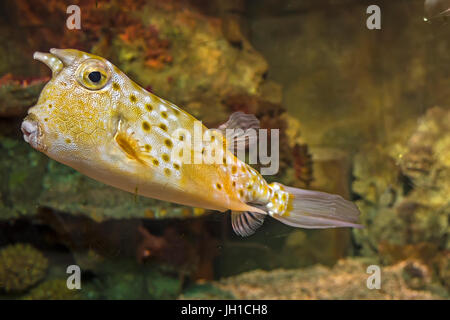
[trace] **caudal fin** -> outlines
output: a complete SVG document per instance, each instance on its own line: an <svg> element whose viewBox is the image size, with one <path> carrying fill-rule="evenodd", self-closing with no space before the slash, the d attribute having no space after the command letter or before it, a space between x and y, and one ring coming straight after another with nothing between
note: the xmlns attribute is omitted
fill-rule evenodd
<svg viewBox="0 0 450 320"><path fill-rule="evenodd" d="M233 211L231 215L232 227L236 234L244 237L253 234L263 223L265 216L269 215L274 218L285 224L295 227L314 229L345 227L363 228L363 226L357 223L360 214L359 210L355 204L338 195L322 192L282 186L281 184L274 183L270 185L271 191L271 196L268 202L257 199L250 204L256 208L266 212L266 214L257 212L239 212Z"/></svg>
<svg viewBox="0 0 450 320"><path fill-rule="evenodd" d="M347 227L362 228L363 226L357 223L360 212L355 204L338 195L330 194L324 192L305 190L297 188L288 187L284 187L284 191L289 192L289 200L286 213L281 215L275 214L271 216L285 224L296 227L316 229L314 228L326 228Z"/></svg>

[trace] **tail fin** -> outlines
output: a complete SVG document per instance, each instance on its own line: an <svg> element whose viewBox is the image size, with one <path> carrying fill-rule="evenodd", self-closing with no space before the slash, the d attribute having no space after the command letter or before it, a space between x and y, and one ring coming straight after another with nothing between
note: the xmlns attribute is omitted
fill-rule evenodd
<svg viewBox="0 0 450 320"><path fill-rule="evenodd" d="M263 223L265 215L269 215L285 224L295 227L314 229L326 228L347 227L362 228L363 226L357 223L360 212L355 204L338 195L283 186L277 183L273 183L268 187L271 189L270 196L264 199L255 199L253 203L249 203L257 209L260 209L267 214L258 212L242 211L233 211L231 215L232 225L234 232L243 237L253 234Z"/></svg>
<svg viewBox="0 0 450 320"><path fill-rule="evenodd" d="M285 213L280 215L275 214L271 216L285 224L296 227L307 228L324 228L349 227L362 228L362 225L357 224L359 214L359 210L355 204L338 195L330 194L323 192L306 190L289 187L284 187L284 191L289 192L289 198L287 208Z"/></svg>

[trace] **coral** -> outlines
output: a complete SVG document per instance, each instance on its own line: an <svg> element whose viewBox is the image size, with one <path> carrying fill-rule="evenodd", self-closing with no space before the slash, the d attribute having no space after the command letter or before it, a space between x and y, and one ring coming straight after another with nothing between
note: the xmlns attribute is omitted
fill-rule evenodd
<svg viewBox="0 0 450 320"><path fill-rule="evenodd" d="M33 105L37 100L39 94L45 84L49 79L49 77L25 79L15 79L12 74L8 73L0 78L0 117L14 117L26 115L27 109Z"/></svg>
<svg viewBox="0 0 450 320"><path fill-rule="evenodd" d="M35 288L32 289L28 294L23 297L23 299L28 300L77 300L82 299L81 294L76 289L72 290L67 288L66 279L52 279L44 282Z"/></svg>
<svg viewBox="0 0 450 320"><path fill-rule="evenodd" d="M44 278L48 267L48 260L37 250L30 245L18 243L18 244L9 246L0 250L0 288L8 292L15 291L22 291L31 287Z"/></svg>
<svg viewBox="0 0 450 320"><path fill-rule="evenodd" d="M178 279L172 276L169 276L157 271L153 271L146 274L146 282L148 295L153 299L173 299L177 297L181 291L182 283L178 277Z"/></svg>
<svg viewBox="0 0 450 320"><path fill-rule="evenodd" d="M415 185L422 186L426 186L432 183L439 182L439 175L442 171L446 171L450 165L450 140L449 136L450 128L450 111L439 107L435 107L428 110L427 112L419 121L416 129L400 152L398 161L403 174L409 177L414 181Z"/></svg>
<svg viewBox="0 0 450 320"><path fill-rule="evenodd" d="M115 272L107 276L102 287L103 294L106 299L174 299L180 294L182 281L178 278L164 274L154 268L146 268L149 270L124 270L115 266Z"/></svg>
<svg viewBox="0 0 450 320"><path fill-rule="evenodd" d="M0 219L18 218L19 216L32 215L36 213L36 200L42 191L42 180L45 173L46 165L48 161L45 155L36 152L27 145L24 141L20 141L0 134L0 174L2 182L0 185ZM0 127L2 131L8 129L2 123ZM10 121L7 123L15 123Z"/></svg>
<svg viewBox="0 0 450 320"><path fill-rule="evenodd" d="M403 277L405 282L409 287L413 289L420 290L424 289L431 284L431 273L428 267L424 264L419 261L416 261L405 261L403 268Z"/></svg>
<svg viewBox="0 0 450 320"><path fill-rule="evenodd" d="M355 259L340 260L333 268L328 268L318 265L304 269L285 270L281 269L269 271L256 270L233 277L223 279L213 284L221 289L230 292L238 299L377 299L443 299L447 298L445 291L429 287L429 268L415 261L405 261L389 267L382 267L381 278L381 288L371 290L367 288L366 283L369 276L366 272L368 262Z"/></svg>
<svg viewBox="0 0 450 320"><path fill-rule="evenodd" d="M107 275L105 280L100 290L103 294L103 298L110 300L133 299L133 300L142 299L145 297L146 284L144 275L143 275L135 270L128 271L124 270L117 266L115 266L116 271L112 274Z"/></svg>
<svg viewBox="0 0 450 320"><path fill-rule="evenodd" d="M82 0L79 5L83 8L82 28L83 32L50 26L65 26L67 3L52 1L53 2L24 0L10 5L11 23L21 25L27 20L27 25L40 26L40 28L27 28L23 38L29 39L32 48L73 47L107 57L141 85L185 108L197 104L202 106L202 112L195 115L205 120L213 119L224 110L221 100L229 93L242 91L251 94L257 94L268 66L265 61L243 36L238 23L230 23L229 16L217 17L202 13L203 6L196 7L188 2L180 2L176 0L160 1L118 1L100 2L93 0ZM34 43L39 38L40 44ZM198 111L193 108L190 112Z"/></svg>
<svg viewBox="0 0 450 320"><path fill-rule="evenodd" d="M105 259L94 271L100 276L93 282L86 284L87 295L102 299L111 299L115 300L122 299L174 299L180 294L183 282L183 278L171 271L166 269L164 265L151 263L143 265L137 264L133 261L129 259Z"/></svg>
<svg viewBox="0 0 450 320"><path fill-rule="evenodd" d="M450 165L449 160L450 141L449 134L450 110L436 107L428 110L419 120L417 125L406 131L410 134L404 138L381 149L374 149L378 156L360 158L356 157L354 189L363 198L357 202L363 212L362 217L367 226L366 230L354 230L355 239L361 247L361 253L368 256L378 254L382 263L391 264L412 257L419 260L433 270L432 274L448 287L445 272L439 271L450 249L449 232L450 204L448 198L450 190Z"/></svg>
<svg viewBox="0 0 450 320"><path fill-rule="evenodd" d="M191 286L184 290L182 294L177 299L184 300L212 300L217 299L224 300L235 299L235 297L229 292L221 289L214 285L210 283L206 283L202 284L198 284Z"/></svg>
<svg viewBox="0 0 450 320"><path fill-rule="evenodd" d="M354 188L363 198L361 204L365 212L365 218L370 226L374 228L373 236L377 242L388 240L395 244L403 244L427 242L449 249L446 239L448 235L448 219L450 215L448 196L450 189L450 163L448 163L450 145L448 121L450 120L450 111L439 108L432 108L420 120L417 128L407 141L390 146L380 162L384 160L393 169L390 175L385 175L385 168L374 169L380 173L377 177L380 183L372 182L372 188L367 184L364 190L361 184L364 178L374 173L356 171L357 179L354 183ZM358 166L364 161L357 161ZM376 245L373 241L371 245Z"/></svg>

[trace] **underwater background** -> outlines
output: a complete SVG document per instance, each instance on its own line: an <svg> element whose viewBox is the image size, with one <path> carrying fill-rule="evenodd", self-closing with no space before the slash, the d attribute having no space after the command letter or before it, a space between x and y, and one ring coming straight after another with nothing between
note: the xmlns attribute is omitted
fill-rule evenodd
<svg viewBox="0 0 450 320"><path fill-rule="evenodd" d="M377 1L351 0L230 0L65 1L24 0L0 2L0 225L0 299L448 299L450 286L450 22L442 18L424 20L424 2L419 0ZM269 218L253 237L241 238L233 233L228 215L135 196L94 181L30 148L23 140L19 125L50 76L48 67L32 59L33 52L52 48L75 48L105 57L141 86L183 108L210 127L216 127L237 110L257 115L263 128L280 129L280 169L277 175L266 177L268 181L278 181L287 185L336 193L354 201L360 209L363 229L308 230L291 228ZM66 285L68 265L79 265L82 271L82 290L69 290ZM67 7L73 3L81 8L81 30L71 30L66 27ZM368 30L366 8L373 3L381 7L381 30ZM381 289L371 290L366 286L368 265L381 267Z"/></svg>

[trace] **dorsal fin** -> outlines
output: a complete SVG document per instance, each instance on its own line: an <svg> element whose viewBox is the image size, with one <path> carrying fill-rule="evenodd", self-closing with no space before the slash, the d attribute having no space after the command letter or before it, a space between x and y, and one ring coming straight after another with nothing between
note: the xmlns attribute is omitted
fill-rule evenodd
<svg viewBox="0 0 450 320"><path fill-rule="evenodd" d="M264 214L253 212L245 211L247 212L231 211L231 221L234 232L239 235L243 237L249 236L253 234L263 223L266 214Z"/></svg>
<svg viewBox="0 0 450 320"><path fill-rule="evenodd" d="M237 129L239 128L245 130L251 128L255 128L255 129L260 127L260 123L256 116L252 114L246 114L240 111L231 114L228 120L223 124L218 127L219 130L223 131L226 129Z"/></svg>
<svg viewBox="0 0 450 320"><path fill-rule="evenodd" d="M234 153L235 152L234 147L244 144L247 149L249 146L257 143L257 138L256 134L252 135L251 129L256 129L260 128L260 123L258 119L252 114L246 114L242 112L238 111L231 114L228 120L217 128L222 134L226 139L229 150Z"/></svg>

